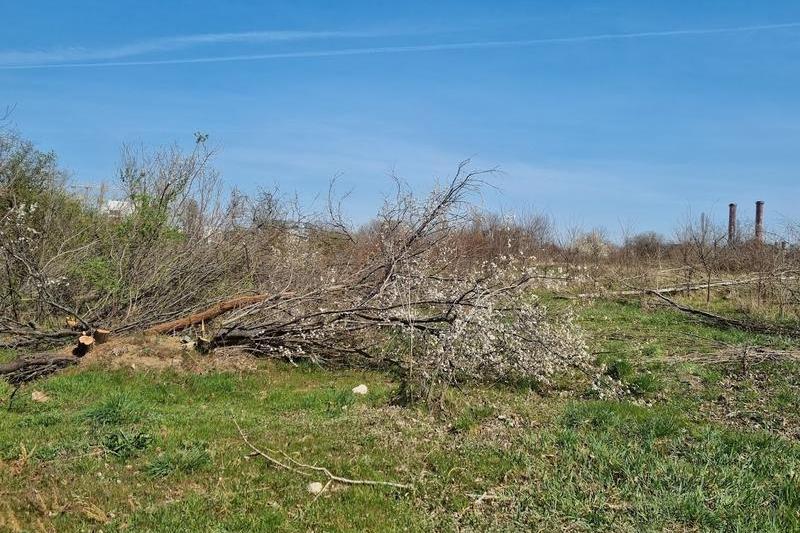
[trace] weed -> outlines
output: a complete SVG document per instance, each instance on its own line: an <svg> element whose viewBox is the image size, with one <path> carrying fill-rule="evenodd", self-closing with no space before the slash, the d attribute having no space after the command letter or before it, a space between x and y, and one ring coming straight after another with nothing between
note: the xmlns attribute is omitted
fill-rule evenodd
<svg viewBox="0 0 800 533"><path fill-rule="evenodd" d="M142 417L142 407L138 402L127 395L123 394L117 394L106 400L87 409L83 414L84 418L96 425L104 426L109 425L117 425L138 422Z"/></svg>
<svg viewBox="0 0 800 533"><path fill-rule="evenodd" d="M612 378L619 381L623 381L630 377L633 373L633 366L627 359L619 358L615 358L607 365L606 374Z"/></svg>
<svg viewBox="0 0 800 533"><path fill-rule="evenodd" d="M494 408L487 405L481 405L479 406L470 406L465 409L452 424L453 431L458 432L466 432L479 425L485 420L492 416L494 412Z"/></svg>
<svg viewBox="0 0 800 533"><path fill-rule="evenodd" d="M118 430L107 434L103 439L103 445L104 449L113 455L121 459L126 459L131 457L150 446L153 440L149 434L141 432L131 434Z"/></svg>
<svg viewBox="0 0 800 533"><path fill-rule="evenodd" d="M165 477L174 473L190 473L196 470L202 469L211 463L211 456L204 442L183 442L176 450L162 454L154 460L146 467L145 472L150 476L155 478L160 477Z"/></svg>

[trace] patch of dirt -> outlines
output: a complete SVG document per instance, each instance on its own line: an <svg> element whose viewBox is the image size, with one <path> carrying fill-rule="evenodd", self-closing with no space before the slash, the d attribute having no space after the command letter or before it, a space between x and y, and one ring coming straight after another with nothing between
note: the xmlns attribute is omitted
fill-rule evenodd
<svg viewBox="0 0 800 533"><path fill-rule="evenodd" d="M198 373L217 371L251 371L257 367L255 359L242 351L222 350L209 355L200 355L188 344L182 343L178 337L171 336L139 335L111 338L106 344L96 346L81 362L81 366L89 366L98 365L112 369L129 368L133 370L154 370L158 371L171 370Z"/></svg>

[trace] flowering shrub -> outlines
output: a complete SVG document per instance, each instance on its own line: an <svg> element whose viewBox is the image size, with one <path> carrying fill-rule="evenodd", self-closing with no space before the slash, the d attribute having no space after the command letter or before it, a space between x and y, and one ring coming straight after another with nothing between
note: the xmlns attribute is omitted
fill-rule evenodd
<svg viewBox="0 0 800 533"><path fill-rule="evenodd" d="M325 253L320 252L322 240L300 239L285 254L270 253L271 282L285 291L264 304L244 310L228 319L211 344L219 346L241 345L253 353L290 359L309 358L318 364L394 366L402 371L405 400L431 399L446 386L469 380L487 382L527 381L546 386L559 374L573 368L585 368L589 361L580 332L568 314L553 314L530 293L531 282L542 277L523 253L503 254L491 260L464 261L464 244L457 236L467 218L463 198L477 184L476 175L461 168L452 181L421 200L402 190L396 199L387 203L373 224L352 235L342 224L332 224Z"/></svg>
<svg viewBox="0 0 800 533"><path fill-rule="evenodd" d="M541 386L549 386L553 377L574 368L588 367L588 357L581 333L570 315L552 316L544 305L518 296L487 302L483 306L470 309L435 334L417 334L417 349L408 353L407 386L415 391L410 395L431 397L439 386L456 384L465 381L492 382L534 382Z"/></svg>

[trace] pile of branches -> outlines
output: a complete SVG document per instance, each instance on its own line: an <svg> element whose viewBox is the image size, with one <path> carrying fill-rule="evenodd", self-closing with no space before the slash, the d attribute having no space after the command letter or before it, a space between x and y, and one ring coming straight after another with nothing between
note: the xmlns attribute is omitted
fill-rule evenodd
<svg viewBox="0 0 800 533"><path fill-rule="evenodd" d="M475 218L469 199L480 190L485 173L470 170L467 162L425 198L416 197L400 180L373 223L357 228L346 222L331 191L326 214L305 215L270 191L252 198L233 192L223 206L216 173L208 165L211 154L200 137L194 150L186 156L175 149L152 154L128 150L119 173L125 200L109 212L101 196L94 207L76 199L64 190L61 174L50 157L15 139L0 148L0 162L24 162L0 173L0 235L0 345L38 349L74 337L74 329L90 332L102 327L118 334L140 331L163 334L198 328L197 346L207 350L235 346L260 356L310 360L320 365L389 367L401 372L409 397L429 396L442 384L454 384L466 379L547 381L557 372L586 365L586 351L570 316L553 314L524 291L533 277L523 256L513 254L474 261L467 235Z"/></svg>
<svg viewBox="0 0 800 533"><path fill-rule="evenodd" d="M78 357L70 355L57 356L46 354L35 354L19 358L9 363L4 364L0 364L0 377L16 388L24 384L49 375L63 368L76 364L78 361Z"/></svg>
<svg viewBox="0 0 800 533"><path fill-rule="evenodd" d="M188 155L174 147L154 152L126 148L113 195L121 200L108 201L103 188L96 198L79 197L69 192L53 155L39 151L16 135L0 132L0 330L0 342L40 348L59 339L48 334L68 320L77 321L83 330L111 326L118 331L134 331L183 315L188 311L252 286L246 268L244 238L248 233L238 230L242 202L233 200L224 206L219 199L221 191L217 173L207 164L214 153L200 141Z"/></svg>
<svg viewBox="0 0 800 533"><path fill-rule="evenodd" d="M64 368L77 364L81 358L91 351L95 344L101 344L108 341L110 330L98 329L88 336L85 331L77 338L77 344L72 350L70 354L46 352L23 355L8 363L0 364L0 378L13 387L13 391L8 404L10 408L14 398L18 391L23 385L48 376ZM70 332L70 336L76 336L76 332Z"/></svg>
<svg viewBox="0 0 800 533"><path fill-rule="evenodd" d="M22 324L10 319L0 319L0 349L13 349L60 344L75 337L77 333L71 329L39 329L35 323Z"/></svg>
<svg viewBox="0 0 800 533"><path fill-rule="evenodd" d="M534 380L546 383L556 372L587 366L587 355L578 330L568 315L555 316L523 290L532 278L522 262L512 258L453 269L462 250L457 249L455 236L468 218L467 198L480 187L483 173L470 171L463 162L450 180L421 201L400 186L394 199L386 202L374 227L358 232L350 231L333 208L328 223L314 231L324 232L329 249L323 261L305 234L292 249L295 267L282 288L230 313L204 343L208 347L236 346L258 355L290 359L308 359L318 364L391 366L402 372L405 393L411 398L430 397L445 384L455 384L467 378L488 381Z"/></svg>

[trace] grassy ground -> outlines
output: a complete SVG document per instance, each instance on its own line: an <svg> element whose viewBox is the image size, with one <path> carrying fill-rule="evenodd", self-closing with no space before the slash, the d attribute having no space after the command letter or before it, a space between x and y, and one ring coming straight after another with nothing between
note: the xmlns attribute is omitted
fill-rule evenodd
<svg viewBox="0 0 800 533"><path fill-rule="evenodd" d="M631 391L624 401L599 400L589 391L565 391L542 396L531 391L501 387L472 388L451 395L448 413L434 415L421 408L395 408L390 401L397 386L385 374L331 371L263 362L255 370L197 373L166 370L75 368L23 390L11 411L0 415L0 531L292 531L577 530L652 531L740 530L779 531L800 530L800 364L789 359L711 362L695 355L752 346L794 347L788 340L713 329L697 324L671 310L621 302L596 302L584 305L578 312L596 355ZM237 420L256 446L285 451L298 460L323 465L342 476L412 483L413 490L337 485L316 499L305 490L309 480L249 456L233 422ZM362 382L369 386L369 395L356 397L349 390ZM31 399L34 388L51 398L44 404Z"/></svg>

